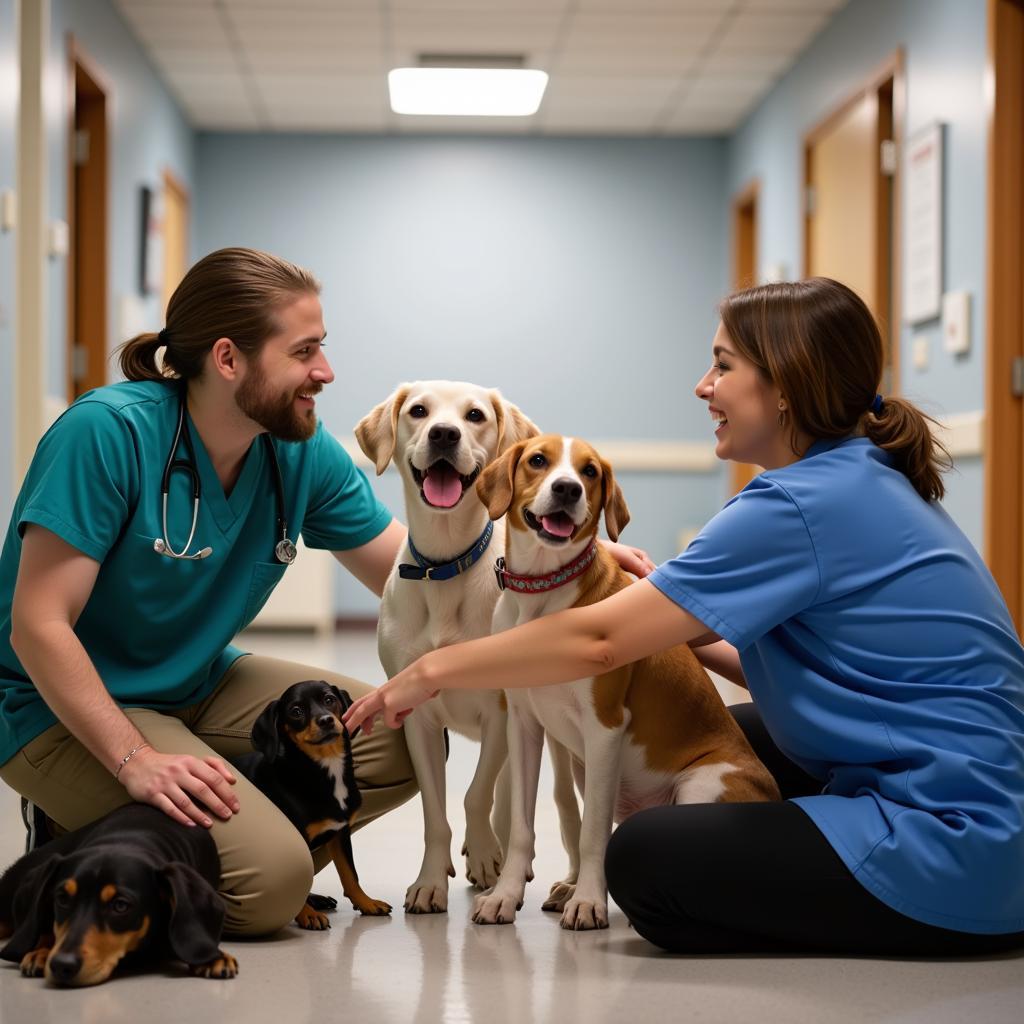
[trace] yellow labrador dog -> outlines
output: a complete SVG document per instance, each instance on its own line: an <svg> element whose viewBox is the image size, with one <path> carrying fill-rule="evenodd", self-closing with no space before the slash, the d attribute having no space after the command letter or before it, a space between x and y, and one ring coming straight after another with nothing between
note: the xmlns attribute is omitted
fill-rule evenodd
<svg viewBox="0 0 1024 1024"><path fill-rule="evenodd" d="M378 655L389 678L432 649L490 634L494 607L499 595L492 565L504 547L504 522L492 522L474 487L481 470L509 447L539 432L532 422L496 391L463 382L424 381L402 385L354 428L359 445L381 474L393 460L402 478L410 537L388 579L382 601L378 632ZM451 832L445 808L445 746L443 732L446 726L481 743L476 772L465 797L466 833L464 848L467 878L480 889L496 884L502 859L501 845L490 823L496 781L507 757L507 708L501 691L451 692L421 707L405 721L405 735L422 796L425 824L425 850L419 875L406 892L405 909L413 914L447 911L448 878L455 875L451 857ZM567 752L552 750L563 836L571 860L566 886L575 882L578 865L579 814ZM495 816L507 842L508 814L506 781L504 807Z"/></svg>

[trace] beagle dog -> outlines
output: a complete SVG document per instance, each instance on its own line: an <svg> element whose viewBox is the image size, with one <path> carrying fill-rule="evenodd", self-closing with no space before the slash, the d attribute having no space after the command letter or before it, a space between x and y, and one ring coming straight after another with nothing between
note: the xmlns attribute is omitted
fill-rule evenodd
<svg viewBox="0 0 1024 1024"><path fill-rule="evenodd" d="M357 442L381 475L393 460L403 482L409 537L384 588L378 628L378 654L389 679L428 651L489 634L497 593L492 568L494 555L504 544L504 523L492 523L473 485L486 465L512 445L538 433L534 424L496 391L463 382L423 381L404 384L360 421L354 430ZM422 798L425 823L425 849L420 872L406 893L405 910L412 913L446 912L449 877L455 877L445 802L446 727L481 743L475 775L465 797L466 835L463 850L468 880L481 889L496 883L502 858L501 844L490 823L497 779L507 759L506 704L500 691L447 692L409 716L403 727ZM570 854L570 882L575 880L579 817L567 752L552 750L556 773L556 800L563 816L563 831ZM499 786L495 821L507 842L508 782Z"/></svg>
<svg viewBox="0 0 1024 1024"><path fill-rule="evenodd" d="M661 652L603 675L552 686L507 690L512 798L511 844L496 888L476 897L473 918L477 923L507 923L513 921L532 871L537 774L545 731L570 750L577 781L584 795L578 884L562 901L562 927L577 930L607 927L607 892L603 863L612 824L641 809L660 805L725 801L766 801L780 798L775 782L756 756L688 645ZM506 550L496 569L502 592L495 610L494 632L573 606L590 605L619 591L632 581L595 541L602 512L609 537L615 541L630 515L610 465L586 441L549 434L516 443L482 473L476 487L492 518L506 517Z"/></svg>

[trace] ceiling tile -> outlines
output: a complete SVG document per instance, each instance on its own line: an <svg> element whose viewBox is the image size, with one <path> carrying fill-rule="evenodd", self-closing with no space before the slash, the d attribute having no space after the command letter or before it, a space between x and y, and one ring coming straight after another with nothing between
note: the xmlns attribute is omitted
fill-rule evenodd
<svg viewBox="0 0 1024 1024"><path fill-rule="evenodd" d="M741 11L731 20L718 40L718 48L729 53L731 48L745 49L755 52L777 51L795 53L814 37L825 23L829 15L822 12L802 14L785 13L773 14L749 13Z"/></svg>
<svg viewBox="0 0 1024 1024"><path fill-rule="evenodd" d="M741 0L741 10L762 13L823 12L828 14L833 13L850 1L848 0Z"/></svg>
<svg viewBox="0 0 1024 1024"><path fill-rule="evenodd" d="M400 10L391 13L390 40L395 49L448 54L468 53L477 54L514 54L552 46L556 39L561 18L558 14L543 12L471 12L440 18L418 12Z"/></svg>
<svg viewBox="0 0 1024 1024"><path fill-rule="evenodd" d="M282 11L308 11L329 13L337 10L348 11L380 11L381 0L286 0L224 0L216 0L229 10L242 13L257 12L268 9Z"/></svg>
<svg viewBox="0 0 1024 1024"><path fill-rule="evenodd" d="M637 14L652 13L722 13L734 5L734 0L576 0L579 12L608 12L620 14L632 12Z"/></svg>

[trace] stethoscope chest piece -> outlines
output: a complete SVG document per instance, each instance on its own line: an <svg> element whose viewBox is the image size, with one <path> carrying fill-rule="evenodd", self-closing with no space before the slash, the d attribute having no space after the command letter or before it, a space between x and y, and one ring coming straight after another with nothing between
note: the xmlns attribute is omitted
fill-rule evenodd
<svg viewBox="0 0 1024 1024"><path fill-rule="evenodd" d="M287 565L294 563L297 557L297 549L295 543L286 537L276 543L274 550L277 561L282 564Z"/></svg>

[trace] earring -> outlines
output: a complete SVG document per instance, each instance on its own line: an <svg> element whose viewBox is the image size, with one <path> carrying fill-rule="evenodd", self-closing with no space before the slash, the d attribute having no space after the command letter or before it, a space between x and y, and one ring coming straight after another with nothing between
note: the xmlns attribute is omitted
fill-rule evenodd
<svg viewBox="0 0 1024 1024"><path fill-rule="evenodd" d="M778 424L780 428L784 428L786 424L787 413L785 403L780 401L778 408L779 409L778 416Z"/></svg>

